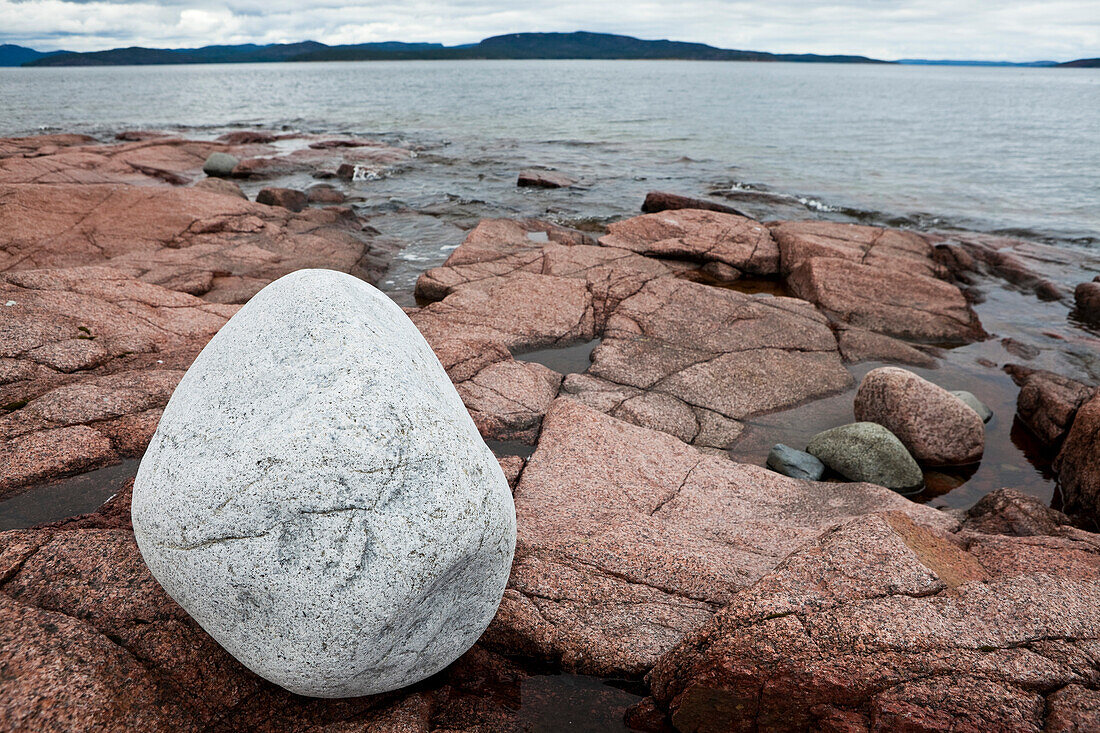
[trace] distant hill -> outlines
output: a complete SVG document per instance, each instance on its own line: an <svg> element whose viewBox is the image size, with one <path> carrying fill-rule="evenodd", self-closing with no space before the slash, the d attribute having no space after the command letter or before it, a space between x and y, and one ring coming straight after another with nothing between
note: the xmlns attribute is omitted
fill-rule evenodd
<svg viewBox="0 0 1100 733"><path fill-rule="evenodd" d="M21 66L41 58L59 53L59 52L44 53L30 48L9 44L0 44L0 67L4 67Z"/></svg>
<svg viewBox="0 0 1100 733"><path fill-rule="evenodd" d="M855 63L888 63L861 56L850 55L782 54L722 49L704 44L657 40L644 40L622 35L576 32L572 33L519 33L488 38L476 44L446 47L440 44L387 42L332 46L310 41L295 44L222 46L212 46L195 49L157 49L136 47L84 53L60 53L28 59L23 65L38 66L187 64L208 63L242 63L294 61L494 59L665 59L731 61L777 61Z"/></svg>
<svg viewBox="0 0 1100 733"><path fill-rule="evenodd" d="M920 59L899 59L896 63L906 65L964 66L1003 67L1049 67L1058 66L1059 62L1046 60L1029 62L1015 62L968 60L942 60Z"/></svg>
<svg viewBox="0 0 1100 733"><path fill-rule="evenodd" d="M1069 68L1100 68L1100 58L1091 58L1089 59L1081 59L1059 64L1060 67Z"/></svg>

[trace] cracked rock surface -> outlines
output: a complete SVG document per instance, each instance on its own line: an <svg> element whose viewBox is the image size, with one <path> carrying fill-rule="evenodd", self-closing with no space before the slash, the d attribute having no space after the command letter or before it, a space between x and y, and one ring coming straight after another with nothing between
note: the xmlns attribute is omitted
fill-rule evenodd
<svg viewBox="0 0 1100 733"><path fill-rule="evenodd" d="M833 484L792 480L762 468L706 455L668 435L616 420L568 398L559 398L547 413L538 447L521 474L515 493L519 533L512 575L500 609L484 640L494 648L558 660L569 670L607 675L641 674L686 633L700 626L740 590L771 570L788 553L817 536L825 527L853 516L894 508L935 527L952 528L957 523L951 517L873 484Z"/></svg>
<svg viewBox="0 0 1100 733"><path fill-rule="evenodd" d="M901 514L886 512L846 522L823 533L740 593L702 628L661 660L648 677L656 701L670 711L672 723L681 731L824 729L854 731L897 729L916 731L1046 730L1088 729L1100 723L1100 670L1100 540L1048 517L1046 531L1024 537L991 533L967 526L955 536L915 523ZM1051 511L1018 494L993 500L1012 505L1033 504L1027 511L1036 515ZM990 530L987 506L977 511Z"/></svg>

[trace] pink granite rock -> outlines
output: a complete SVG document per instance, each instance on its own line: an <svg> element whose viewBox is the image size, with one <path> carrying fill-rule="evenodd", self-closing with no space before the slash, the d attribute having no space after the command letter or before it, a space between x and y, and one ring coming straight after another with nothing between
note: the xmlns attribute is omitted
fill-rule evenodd
<svg viewBox="0 0 1100 733"><path fill-rule="evenodd" d="M786 275L809 259L818 257L837 258L883 270L888 270L936 277L943 273L933 256L933 248L926 238L916 233L901 230L825 221L788 221L773 224L770 229L781 251L781 271Z"/></svg>
<svg viewBox="0 0 1100 733"><path fill-rule="evenodd" d="M883 367L871 371L863 378L855 398L854 411L857 420L879 423L895 434L917 460L929 466L963 465L979 461L984 451L985 441L984 423L979 415L955 395L907 370L895 367Z"/></svg>
<svg viewBox="0 0 1100 733"><path fill-rule="evenodd" d="M955 520L930 508L912 503L892 491L868 484L836 484L796 481L761 468L708 456L666 434L628 425L569 399L558 398L546 415L537 450L527 462L515 491L519 536L513 572L499 612L483 640L496 649L560 660L567 669L596 674L638 674L731 599L737 591L771 570L791 551L815 538L824 528L847 517L885 509L898 509L935 526L952 529Z"/></svg>
<svg viewBox="0 0 1100 733"><path fill-rule="evenodd" d="M977 317L958 288L946 282L908 270L863 264L844 258L818 256L802 260L791 271L786 280L788 286L797 297L810 301L835 320L841 323L908 340L937 344L958 344L979 340L986 335Z"/></svg>
<svg viewBox="0 0 1100 733"><path fill-rule="evenodd" d="M1095 525L1100 525L1100 396L1093 396L1079 408L1055 463L1066 511L1071 514L1078 514Z"/></svg>
<svg viewBox="0 0 1100 733"><path fill-rule="evenodd" d="M758 222L737 215L696 209L679 209L644 215L613 223L608 226L608 234L600 239L600 245L624 249L651 256L683 259L701 262L717 261L751 274L766 275L775 273L778 269L779 251L767 228Z"/></svg>
<svg viewBox="0 0 1100 733"><path fill-rule="evenodd" d="M1018 365L1006 365L1005 370L1021 388L1017 400L1017 414L1021 420L1045 445L1058 446L1069 429L1079 408L1095 393L1096 389L1078 381L1044 370L1038 370Z"/></svg>
<svg viewBox="0 0 1100 733"><path fill-rule="evenodd" d="M845 522L789 556L780 566L740 593L702 629L689 637L662 659L648 678L656 702L669 712L677 730L794 730L1040 731L1054 719L1084 725L1095 719L1094 690L1099 680L1092 661L1100 647L1100 545L1094 536L1076 543L1076 554L1066 554L1066 539L967 535L959 542L893 512ZM1070 684L1084 690L1067 701L1056 696ZM1028 560L1018 563L995 562L1019 553Z"/></svg>

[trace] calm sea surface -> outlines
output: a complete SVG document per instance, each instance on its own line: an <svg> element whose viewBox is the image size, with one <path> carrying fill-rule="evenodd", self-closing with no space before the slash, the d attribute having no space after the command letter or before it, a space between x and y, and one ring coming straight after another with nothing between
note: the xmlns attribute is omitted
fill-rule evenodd
<svg viewBox="0 0 1100 733"><path fill-rule="evenodd" d="M1100 241L1100 71L1089 70L633 61L474 61L466 62L387 62L96 68L0 69L0 135L58 130L107 134L137 127L285 126L301 130L376 133L441 151L464 169L446 189L457 198L487 199L482 181L513 177L517 165L548 165L582 176L592 187L565 216L610 216L627 203L636 210L639 191L661 184L700 191L760 190L793 196L792 203L822 214L832 210L893 223L1022 232L1043 238L1094 244Z"/></svg>

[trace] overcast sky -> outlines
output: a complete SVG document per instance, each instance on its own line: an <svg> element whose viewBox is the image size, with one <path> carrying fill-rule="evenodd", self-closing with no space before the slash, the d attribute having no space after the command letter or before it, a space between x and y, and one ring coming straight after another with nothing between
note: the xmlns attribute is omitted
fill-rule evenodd
<svg viewBox="0 0 1100 733"><path fill-rule="evenodd" d="M1010 60L1069 59L1100 56L1100 0L1041 0L1022 2L999 0L761 0L754 2L727 0L613 2L606 0L545 0L529 3L512 0L408 0L399 3L370 0L233 0L221 3L193 0L0 0L0 42L15 43L44 50L65 49L83 51L125 46L186 47L216 44L291 42L310 39L335 44L393 40L441 42L447 44L475 42L487 36L513 32L586 30L710 43L719 47L778 52L854 53L887 59L911 57Z"/></svg>

